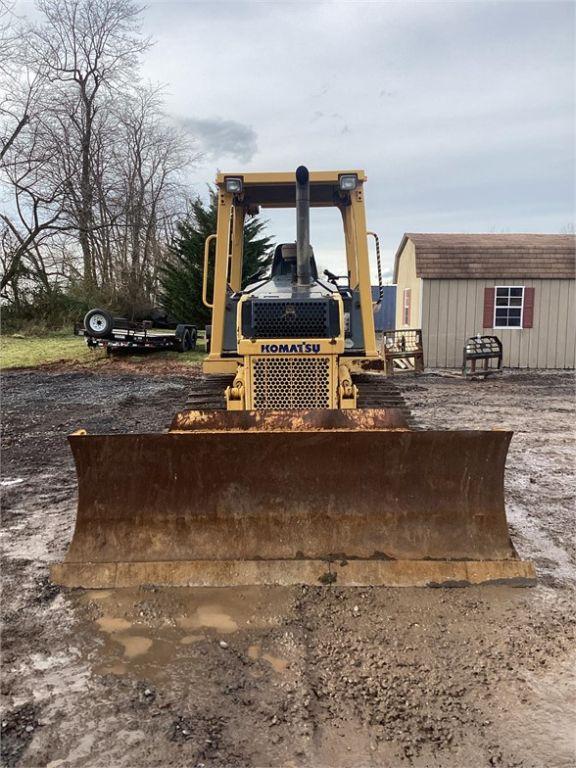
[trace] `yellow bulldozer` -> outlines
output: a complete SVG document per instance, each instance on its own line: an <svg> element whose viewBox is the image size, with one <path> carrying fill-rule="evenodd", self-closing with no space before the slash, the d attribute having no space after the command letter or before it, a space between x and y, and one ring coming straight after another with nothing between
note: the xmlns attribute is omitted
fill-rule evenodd
<svg viewBox="0 0 576 768"><path fill-rule="evenodd" d="M534 566L518 558L510 540L504 505L504 469L511 433L506 431L428 431L415 428L399 391L388 380L376 339L364 197L364 171L310 172L302 165L294 173L218 174L217 230L205 243L203 299L213 312L204 376L191 391L189 409L176 414L168 431L160 434L89 435L81 431L70 436L80 488L75 532L64 562L52 567L54 581L69 586L104 588L145 584L203 586L267 584L319 584L413 586L494 583L533 584ZM270 272L242 285L244 218L268 208L296 208L296 241L275 246ZM310 207L336 207L342 215L347 260L345 276L318 271L310 241Z"/></svg>

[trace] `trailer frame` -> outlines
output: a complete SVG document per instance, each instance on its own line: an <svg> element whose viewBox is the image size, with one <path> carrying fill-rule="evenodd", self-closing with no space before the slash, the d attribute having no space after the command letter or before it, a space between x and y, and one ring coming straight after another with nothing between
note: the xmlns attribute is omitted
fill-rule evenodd
<svg viewBox="0 0 576 768"><path fill-rule="evenodd" d="M176 325L175 329L171 332L157 332L165 329L154 329L152 321L132 322L122 318L114 318L114 328L105 336L96 336L88 331L83 324L74 324L74 335L83 336L89 348L105 348L108 353L123 349L136 351L155 350L173 350L181 352L192 351L196 349L198 334L197 326L185 323Z"/></svg>

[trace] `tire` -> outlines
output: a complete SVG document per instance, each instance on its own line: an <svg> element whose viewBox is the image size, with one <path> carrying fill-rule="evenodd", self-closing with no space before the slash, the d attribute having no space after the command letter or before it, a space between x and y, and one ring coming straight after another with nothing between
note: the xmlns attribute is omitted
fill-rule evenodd
<svg viewBox="0 0 576 768"><path fill-rule="evenodd" d="M112 315L106 310L96 308L89 311L84 318L84 328L88 335L98 338L103 338L109 336L112 332L114 323Z"/></svg>
<svg viewBox="0 0 576 768"><path fill-rule="evenodd" d="M178 351L182 353L188 352L192 347L192 341L190 332L187 328L183 333L178 346Z"/></svg>
<svg viewBox="0 0 576 768"><path fill-rule="evenodd" d="M197 347L197 333L194 329L191 332L191 341L189 351L195 351Z"/></svg>

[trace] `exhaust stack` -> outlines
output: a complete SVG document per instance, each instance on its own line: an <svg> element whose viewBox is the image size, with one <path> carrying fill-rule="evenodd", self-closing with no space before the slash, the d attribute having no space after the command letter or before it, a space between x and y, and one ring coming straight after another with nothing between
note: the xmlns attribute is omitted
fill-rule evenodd
<svg viewBox="0 0 576 768"><path fill-rule="evenodd" d="M299 166L296 171L296 203L297 225L297 286L306 287L312 283L311 275L310 221L310 195L309 172L305 166Z"/></svg>

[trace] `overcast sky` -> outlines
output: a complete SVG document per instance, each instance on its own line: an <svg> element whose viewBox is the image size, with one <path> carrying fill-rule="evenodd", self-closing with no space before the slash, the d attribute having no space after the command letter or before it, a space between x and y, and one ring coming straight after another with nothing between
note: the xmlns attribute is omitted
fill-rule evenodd
<svg viewBox="0 0 576 768"><path fill-rule="evenodd" d="M302 162L312 170L362 167L368 173L366 200L369 226L381 235L389 272L393 254L405 231L476 232L558 232L574 221L575 131L575 4L567 2L427 2L285 2L151 1L143 14L143 30L157 41L143 61L144 78L166 85L166 109L197 138L204 159L192 172L191 184L202 193L217 171L293 170ZM335 211L316 211L312 221L312 241L323 265L335 267L343 245L340 220ZM270 213L271 224L280 241L294 239L293 214Z"/></svg>
<svg viewBox="0 0 576 768"><path fill-rule="evenodd" d="M404 231L485 232L494 231L557 232L574 220L574 101L575 95L574 4L562 2L235 2L152 2L145 11L144 26L157 42L144 61L145 77L167 84L167 108L194 133L205 158L193 175L200 188L214 177L215 171L291 170L303 162L311 169L364 168L368 175L366 194L369 226L381 234L390 268L391 257ZM331 252L341 252L341 224L334 212L322 211L312 218L312 238L323 264L335 264ZM272 215L281 239L293 239L292 217Z"/></svg>

